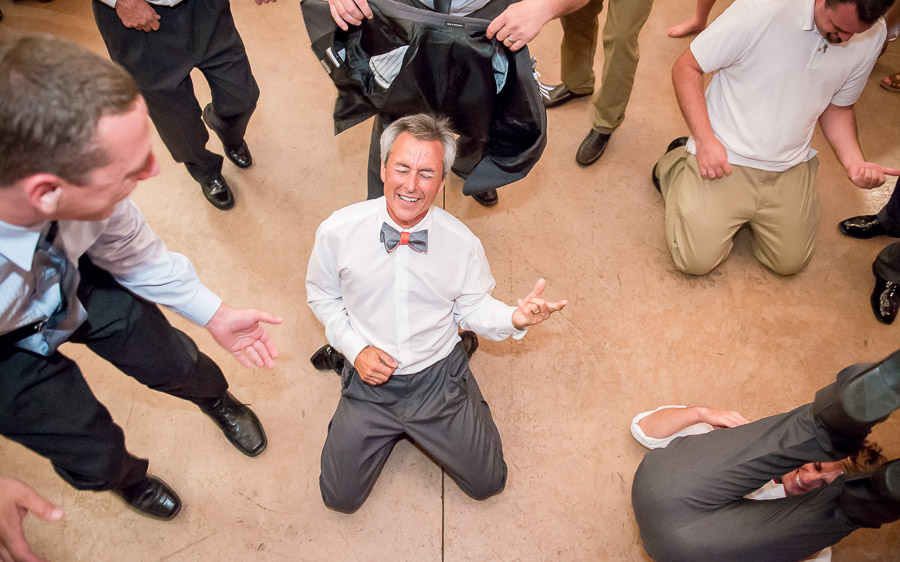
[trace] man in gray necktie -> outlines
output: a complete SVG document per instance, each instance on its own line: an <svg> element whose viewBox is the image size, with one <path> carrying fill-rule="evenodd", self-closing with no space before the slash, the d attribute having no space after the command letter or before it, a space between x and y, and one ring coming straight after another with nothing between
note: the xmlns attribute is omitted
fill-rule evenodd
<svg viewBox="0 0 900 562"><path fill-rule="evenodd" d="M236 449L252 457L266 448L266 436L256 415L228 392L228 384L218 366L186 335L171 326L156 305L161 303L203 327L244 365L272 366L278 350L258 322L280 323L280 319L258 310L233 310L201 283L187 257L168 251L128 197L139 181L158 174L146 106L132 78L121 67L66 42L42 35L0 39L0 219L0 433L48 458L59 475L78 489L114 491L143 514L169 520L180 510L180 498L161 480L147 474L148 462L126 451L123 432L89 388L76 364L57 350L62 342L80 342L133 378L150 387L193 402L216 422ZM9 536L10 519L0 520L0 538Z"/></svg>

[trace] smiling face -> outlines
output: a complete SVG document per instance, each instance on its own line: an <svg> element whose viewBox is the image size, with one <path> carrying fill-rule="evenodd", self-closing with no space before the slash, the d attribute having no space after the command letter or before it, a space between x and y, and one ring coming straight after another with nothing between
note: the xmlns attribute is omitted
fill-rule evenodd
<svg viewBox="0 0 900 562"><path fill-rule="evenodd" d="M107 156L107 164L90 171L85 185L74 185L66 183L60 186L59 204L55 218L59 219L88 221L105 219L112 215L116 204L131 194L139 181L155 176L160 170L151 149L151 131L145 103L142 98L138 98L131 111L122 114L105 116L99 120L94 137Z"/></svg>
<svg viewBox="0 0 900 562"><path fill-rule="evenodd" d="M440 141L419 140L404 131L396 139L386 162L382 163L381 178L384 183L384 193L389 215L399 226L405 229L413 227L425 216L444 185L443 174L443 147Z"/></svg>
<svg viewBox="0 0 900 562"><path fill-rule="evenodd" d="M859 21L856 5L852 2L838 3L828 6L825 0L816 0L814 7L814 19L819 32L830 44L838 44L848 41L854 34L866 32L871 26Z"/></svg>
<svg viewBox="0 0 900 562"><path fill-rule="evenodd" d="M805 464L799 468L786 474L782 477L782 482L786 495L791 496L804 494L812 490L829 484L844 473L842 461L836 462L817 462Z"/></svg>

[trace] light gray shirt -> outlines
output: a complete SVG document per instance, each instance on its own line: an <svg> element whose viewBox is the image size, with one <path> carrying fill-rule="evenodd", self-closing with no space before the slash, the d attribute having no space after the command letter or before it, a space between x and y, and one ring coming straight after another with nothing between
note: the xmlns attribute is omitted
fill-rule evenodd
<svg viewBox="0 0 900 562"><path fill-rule="evenodd" d="M199 325L205 325L217 311L222 301L200 281L190 261L183 255L168 251L164 243L148 226L138 208L127 198L119 202L110 218L98 221L59 221L59 234L71 267L76 267L80 257L85 254L99 267L107 271L124 287L143 298L166 306ZM19 327L47 319L58 306L61 299L58 285L41 289L32 266L38 241L47 228L46 222L28 227L19 227L0 221L0 334L7 333ZM55 350L39 332L19 342L16 346L44 355L50 355Z"/></svg>

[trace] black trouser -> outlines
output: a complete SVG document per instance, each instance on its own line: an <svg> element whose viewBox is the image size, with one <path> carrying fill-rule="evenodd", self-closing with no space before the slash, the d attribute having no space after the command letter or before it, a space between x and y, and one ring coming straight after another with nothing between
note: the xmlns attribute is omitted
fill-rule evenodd
<svg viewBox="0 0 900 562"><path fill-rule="evenodd" d="M58 473L75 488L98 490L119 489L139 481L146 475L148 462L128 454L121 428L113 422L107 409L94 396L77 365L58 351L47 357L14 348L0 349L0 433L49 459ZM82 258L79 267L81 278L78 296L88 314L88 319L68 340L86 344L91 350L146 386L203 405L210 405L226 393L228 385L219 367L198 349L188 336L172 327L155 305L133 295L115 282L109 274Z"/></svg>
<svg viewBox="0 0 900 562"><path fill-rule="evenodd" d="M897 283L900 282L900 243L892 243L884 248L878 255L873 264L873 272L883 279Z"/></svg>
<svg viewBox="0 0 900 562"><path fill-rule="evenodd" d="M245 49L234 23L228 0L185 0L174 7L151 6L160 15L159 30L148 32L125 28L114 9L96 0L93 4L94 17L111 58L131 73L147 103L150 116L163 141L176 161L184 163L194 179L202 183L215 179L221 173L223 157L204 148L210 136L201 119L201 109L195 96L190 72L195 67L201 70L208 82L212 97L212 111L208 117L209 123L226 147L236 147L240 145L259 96L259 89L253 77Z"/></svg>
<svg viewBox="0 0 900 562"><path fill-rule="evenodd" d="M666 448L649 451L636 472L632 490L632 503L643 543L650 556L659 561L740 561L795 562L835 543L859 527L877 527L900 518L900 503L884 498L870 489L870 478L840 476L830 484L801 495L768 501L745 500L744 495L808 462L829 462L843 459L861 446L874 424L856 423L845 414L839 396L843 386L872 365L858 364L842 370L836 382L818 391L814 402L788 412L734 428L676 439Z"/></svg>
<svg viewBox="0 0 900 562"><path fill-rule="evenodd" d="M877 215L879 221L885 229L893 235L900 236L900 191L895 187L887 204L880 211Z"/></svg>

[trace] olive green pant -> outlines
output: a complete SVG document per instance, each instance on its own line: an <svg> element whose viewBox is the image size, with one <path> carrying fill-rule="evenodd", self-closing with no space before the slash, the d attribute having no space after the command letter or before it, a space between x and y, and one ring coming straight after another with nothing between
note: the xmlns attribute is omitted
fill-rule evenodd
<svg viewBox="0 0 900 562"><path fill-rule="evenodd" d="M622 122L631 93L639 57L638 36L651 11L653 0L608 0L607 19L602 35L604 56L600 91L593 97L592 127L608 135ZM597 18L603 7L603 0L590 0L587 5L573 13L560 18L564 34L561 46L561 80L573 93L586 94L593 92L595 80L593 66L597 45L599 23Z"/></svg>
<svg viewBox="0 0 900 562"><path fill-rule="evenodd" d="M810 261L815 245L815 235L820 216L819 204L815 188L815 179L818 162L816 157L780 173L733 165L732 175L714 180L702 179L696 157L680 147L663 155L656 167L666 208L666 241L677 270L694 275L705 275L726 259L732 248L732 239L740 228L747 223L753 234L752 253L762 263L780 275L791 275L803 270Z"/></svg>

